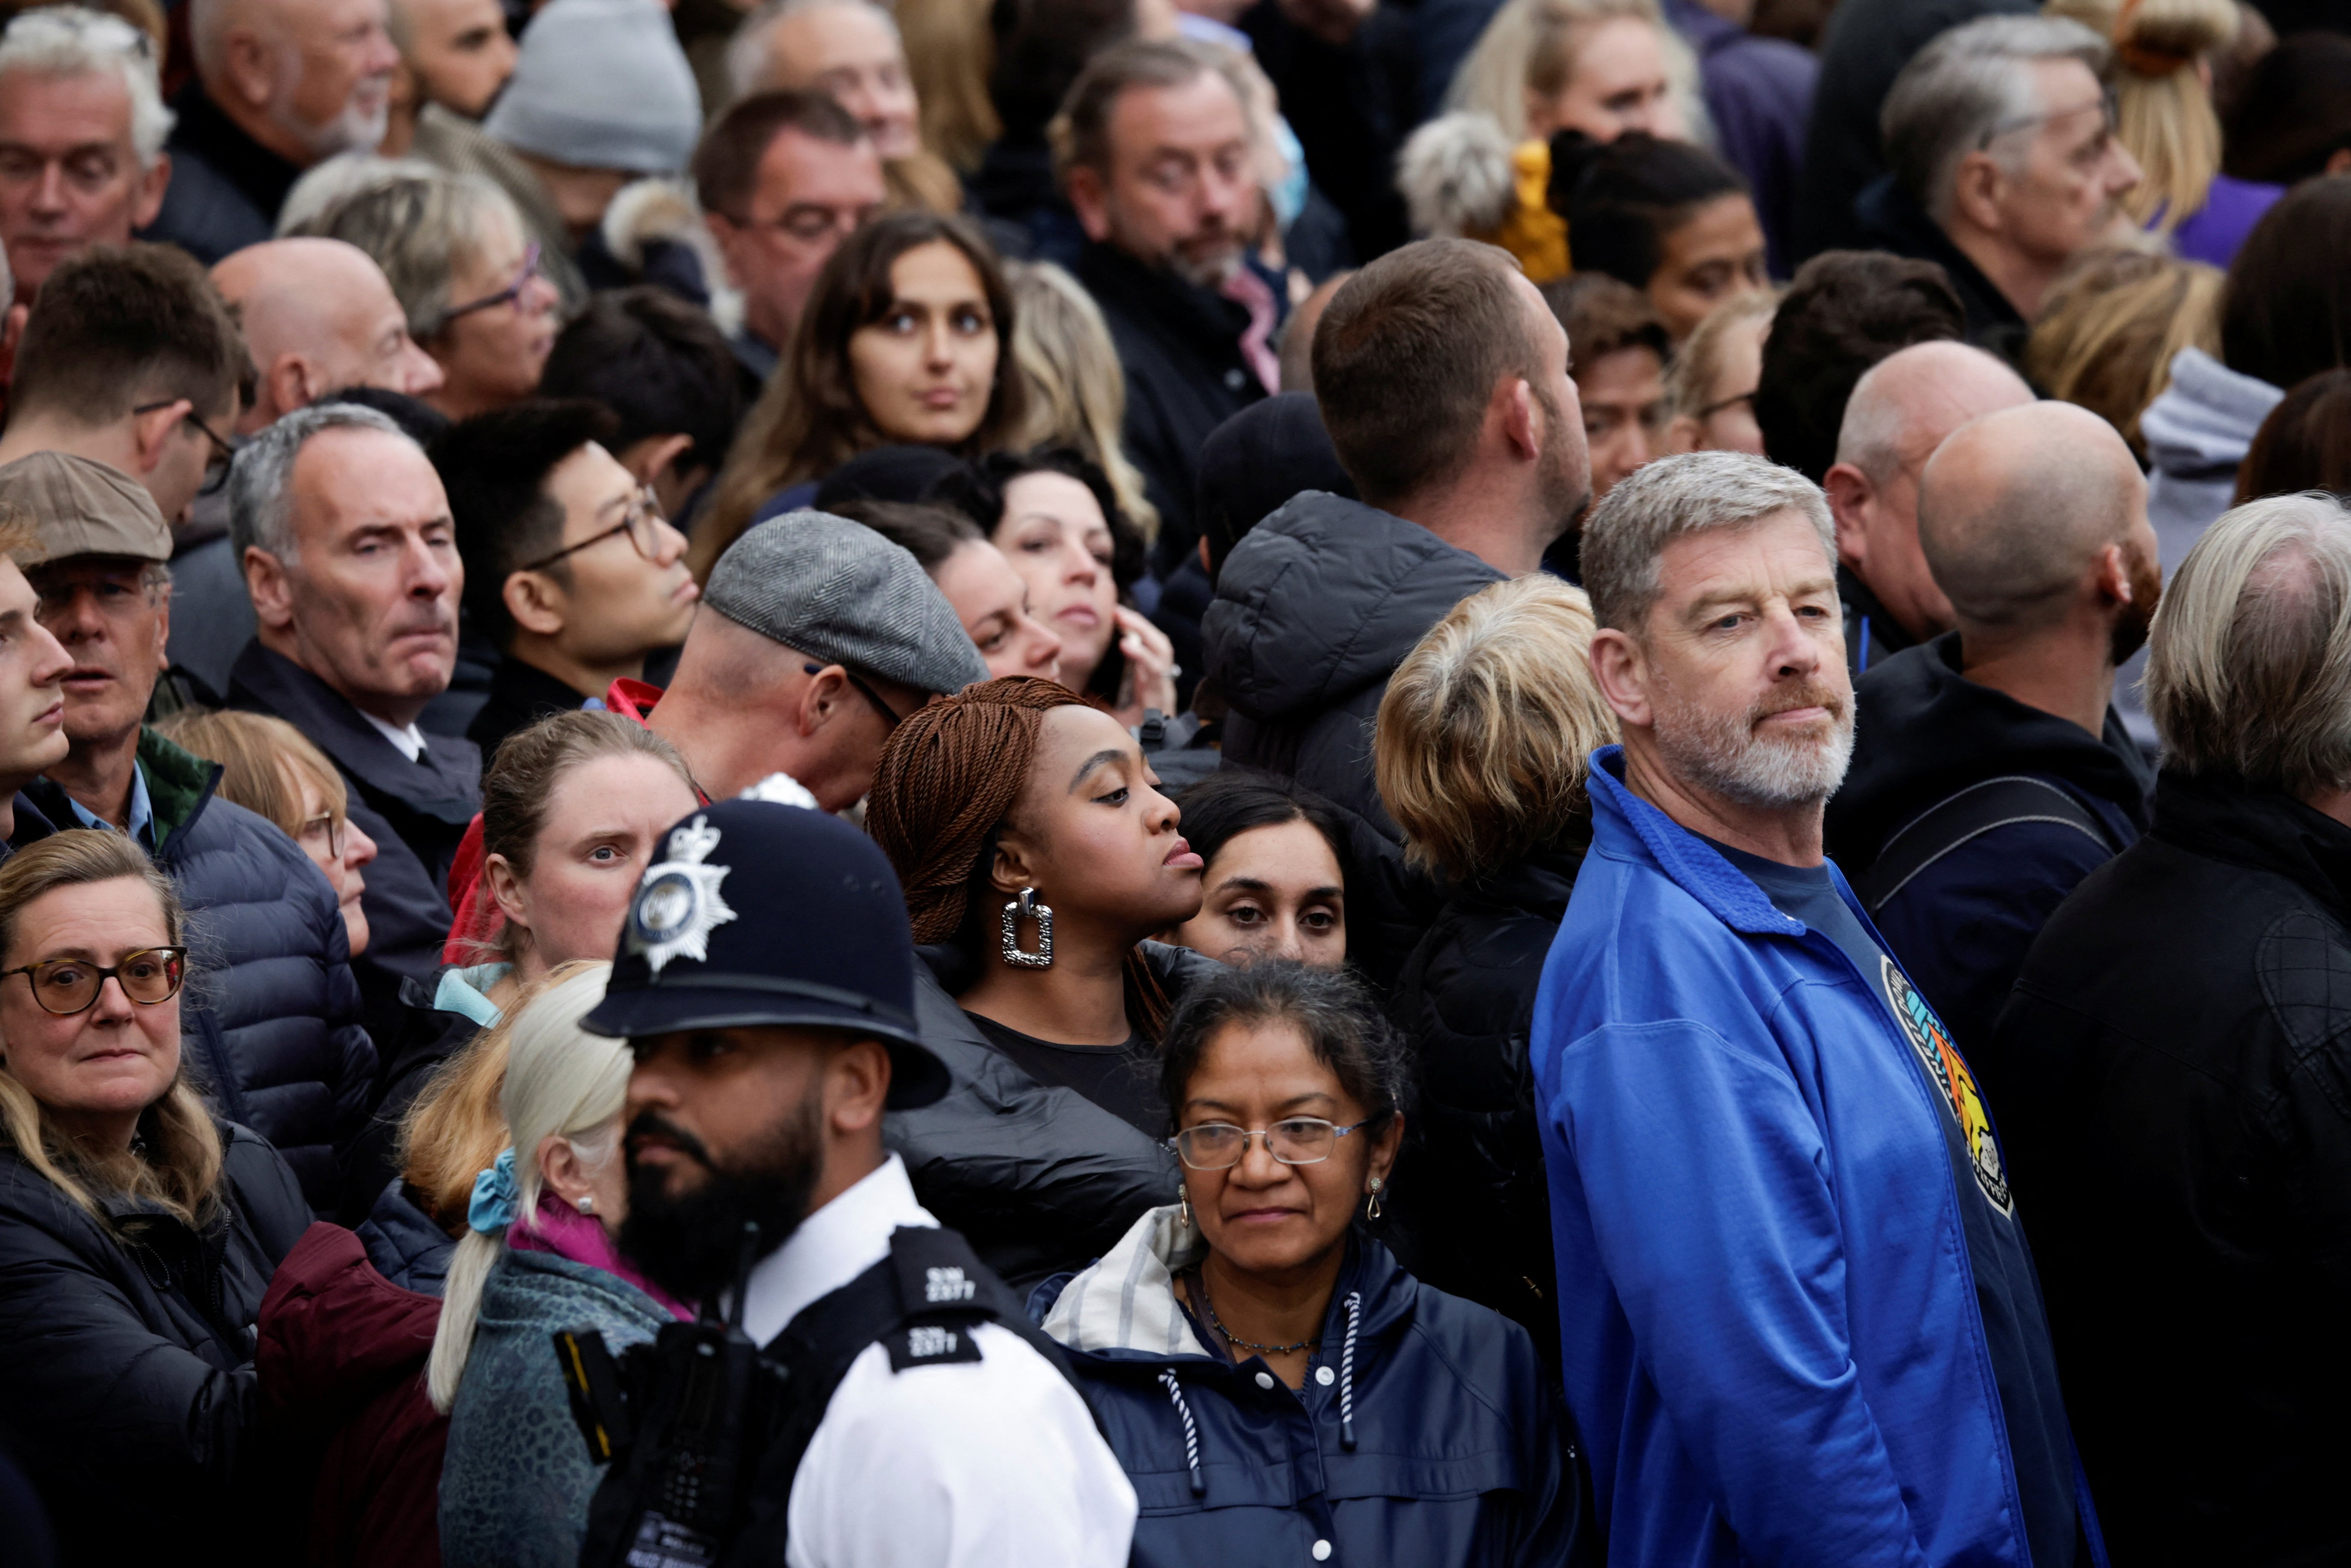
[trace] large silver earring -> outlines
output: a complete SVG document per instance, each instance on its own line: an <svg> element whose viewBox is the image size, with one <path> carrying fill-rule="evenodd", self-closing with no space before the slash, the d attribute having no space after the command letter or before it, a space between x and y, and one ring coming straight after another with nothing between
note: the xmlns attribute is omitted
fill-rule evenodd
<svg viewBox="0 0 2351 1568"><path fill-rule="evenodd" d="M1188 1190L1179 1183L1179 1219L1184 1228L1191 1228L1193 1224L1193 1218L1188 1203Z"/></svg>
<svg viewBox="0 0 2351 1568"><path fill-rule="evenodd" d="M1383 1212L1382 1178L1374 1176L1370 1181L1370 1192L1365 1209L1365 1219L1374 1221L1380 1218Z"/></svg>
<svg viewBox="0 0 2351 1568"><path fill-rule="evenodd" d="M1052 909L1036 899L1034 888L1023 888L1016 900L1007 903L1002 909L1002 958L1009 966L1038 969L1050 967L1053 961ZM1038 947L1033 951L1024 950L1019 944L1019 925L1022 919L1033 920L1038 927Z"/></svg>

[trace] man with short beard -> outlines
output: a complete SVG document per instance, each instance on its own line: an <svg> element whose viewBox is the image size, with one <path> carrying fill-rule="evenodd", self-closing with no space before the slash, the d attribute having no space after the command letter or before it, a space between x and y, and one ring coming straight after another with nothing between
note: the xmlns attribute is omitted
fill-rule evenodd
<svg viewBox="0 0 2351 1568"><path fill-rule="evenodd" d="M2012 1065L1996 1055L1991 1030L2035 935L2075 884L2146 831L2155 774L2112 705L2116 668L2144 643L2161 585L2157 540L2147 517L2147 487L2126 444L2105 419L2070 403L2044 401L1983 415L1949 435L1924 466L1917 492L1918 538L1935 584L1950 603L1957 629L1875 664L1855 685L1859 736L1853 768L1827 811L1827 840L1880 933L1962 1043L1998 1105Z"/></svg>
<svg viewBox="0 0 2351 1568"><path fill-rule="evenodd" d="M1531 1051L1553 1224L1566 1391L1589 1445L1613 1561L1708 1563L2086 1563L2094 1517L2081 1493L2039 1291L1989 1117L1959 1048L1822 854L1823 804L1842 780L1854 740L1830 519L1822 491L1800 476L1748 455L1711 452L1658 460L1622 481L1586 523L1581 560L1596 622L1591 667L1625 737L1591 759L1592 844L1537 994Z"/></svg>
<svg viewBox="0 0 2351 1568"><path fill-rule="evenodd" d="M717 802L678 823L637 885L605 1000L583 1021L590 1030L629 1037L634 1055L625 1145L630 1192L622 1250L657 1284L708 1305L733 1295L743 1264L755 1258L729 1320L784 1369L804 1447L777 1440L749 1461L750 1518L726 1559L817 1568L916 1563L957 1568L1029 1563L1108 1568L1126 1563L1137 1499L1078 1396L1007 1288L917 1202L902 1161L883 1145L883 1113L931 1104L948 1090L948 1070L922 1042L914 1013L914 958L902 888L873 841L836 817L795 806L741 799Z"/></svg>
<svg viewBox="0 0 2351 1568"><path fill-rule="evenodd" d="M1188 41L1136 41L1096 55L1072 86L1051 129L1056 167L1088 240L1075 275L1102 307L1127 378L1124 447L1142 471L1162 519L1156 559L1165 571L1191 555L1197 534L1194 513L1197 453L1210 432L1238 410L1280 389L1277 331L1282 300L1277 287L1248 266L1249 241L1258 231L1263 202L1251 156L1252 128L1242 85L1223 56L1211 47Z"/></svg>

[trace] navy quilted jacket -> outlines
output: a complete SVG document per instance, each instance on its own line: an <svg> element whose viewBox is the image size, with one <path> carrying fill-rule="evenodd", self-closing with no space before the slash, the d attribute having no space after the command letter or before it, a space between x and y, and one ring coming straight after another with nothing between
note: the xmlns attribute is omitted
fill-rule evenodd
<svg viewBox="0 0 2351 1568"><path fill-rule="evenodd" d="M252 1130L275 1146L294 1171L315 1214L331 1218L337 1195L336 1156L364 1124L377 1069L375 1051L359 1019L360 998L350 967L346 929L333 890L309 858L273 823L213 794L222 769L144 730L138 751L155 815L158 862L171 873L188 912L193 976L183 1003L183 1041L191 1064L223 1117ZM75 821L61 788L44 779L24 793L52 824Z"/></svg>

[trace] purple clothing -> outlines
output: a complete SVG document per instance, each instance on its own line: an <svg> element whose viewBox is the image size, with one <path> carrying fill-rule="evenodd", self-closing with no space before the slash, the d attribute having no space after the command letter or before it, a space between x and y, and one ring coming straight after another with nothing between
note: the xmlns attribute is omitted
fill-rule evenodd
<svg viewBox="0 0 2351 1568"><path fill-rule="evenodd" d="M1755 37L1691 0L1664 0L1667 18L1700 57L1704 101L1718 133L1722 155L1747 181L1767 240L1771 274L1784 279L1792 270L1792 234L1794 203L1802 170L1805 138L1820 63L1812 53L1785 40Z"/></svg>
<svg viewBox="0 0 2351 1568"><path fill-rule="evenodd" d="M2226 270L2254 225L2285 193L2283 185L2241 181L2221 173L2213 178L2203 205L2179 224L2172 235L2176 253L2181 259L2202 262Z"/></svg>
<svg viewBox="0 0 2351 1568"><path fill-rule="evenodd" d="M550 1252L574 1263L609 1272L643 1291L681 1321L692 1321L696 1315L693 1307L677 1300L644 1277L619 1253L600 1220L578 1212L548 1191L542 1190L530 1223L508 1228L508 1244L517 1250Z"/></svg>

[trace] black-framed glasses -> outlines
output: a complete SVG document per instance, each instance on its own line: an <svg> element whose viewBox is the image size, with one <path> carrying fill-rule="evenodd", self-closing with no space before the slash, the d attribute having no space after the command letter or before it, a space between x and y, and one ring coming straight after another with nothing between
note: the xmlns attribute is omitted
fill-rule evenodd
<svg viewBox="0 0 2351 1568"><path fill-rule="evenodd" d="M659 525L665 519L653 493L649 486L639 490L622 523L516 570L531 571L543 570L574 554L625 533L640 557L650 564L657 560L660 548Z"/></svg>
<svg viewBox="0 0 2351 1568"><path fill-rule="evenodd" d="M322 812L302 821L297 839L308 840L315 834L322 834L328 843L331 859L341 859L344 832L343 821L332 812Z"/></svg>
<svg viewBox="0 0 2351 1568"><path fill-rule="evenodd" d="M47 960L0 973L0 979L19 974L26 976L35 1000L46 1011L57 1016L73 1016L95 1005L108 978L115 978L128 999L141 1006L156 1006L175 997L185 979L185 946L162 946L131 952L113 967L99 966L81 958L65 957Z"/></svg>
<svg viewBox="0 0 2351 1568"><path fill-rule="evenodd" d="M2016 131L2032 128L2096 108L2102 109L2105 130L2111 134L2117 123L2118 101L2116 89L2110 86L2103 89L2098 103L2077 103L2069 107L2014 117L1996 122L1980 135L1975 146L1977 152L1985 152L1994 141Z"/></svg>
<svg viewBox="0 0 2351 1568"><path fill-rule="evenodd" d="M843 666L842 671L845 679L883 718L887 727L893 731L904 718L862 677ZM813 663L804 664L804 673L812 676L820 674L826 666Z"/></svg>
<svg viewBox="0 0 2351 1568"><path fill-rule="evenodd" d="M442 326L466 315L516 302L538 275L541 247L538 242L531 242L527 247L521 266L513 282L499 291L450 308L444 312L441 319Z"/></svg>
<svg viewBox="0 0 2351 1568"><path fill-rule="evenodd" d="M1321 1118L1302 1117L1281 1121L1268 1129L1247 1130L1230 1124L1208 1123L1183 1130L1170 1142L1186 1166L1201 1171L1234 1168L1245 1158L1251 1139L1262 1139L1269 1153L1279 1163L1290 1166L1323 1163L1334 1153L1340 1139L1371 1124L1370 1120L1343 1126Z"/></svg>
<svg viewBox="0 0 2351 1568"><path fill-rule="evenodd" d="M204 435L213 448L198 494L207 496L216 493L226 481L237 451L236 446L213 431L191 408L183 417L183 422L192 426ZM169 407L182 399L167 399L134 406L131 412L134 417Z"/></svg>

